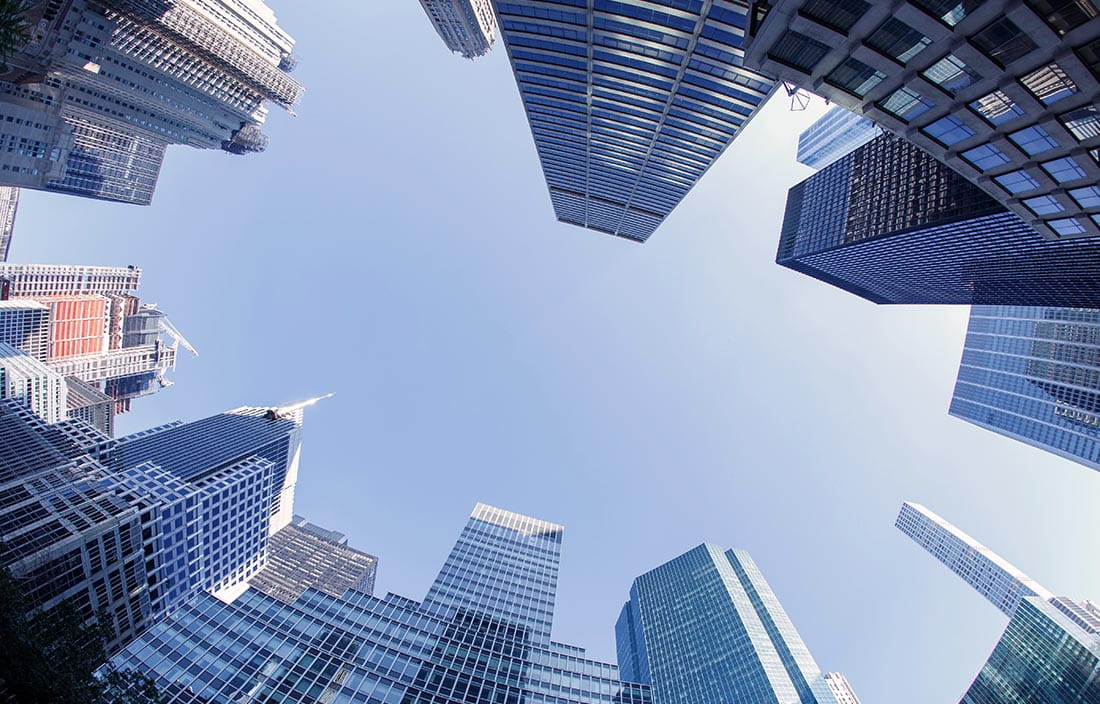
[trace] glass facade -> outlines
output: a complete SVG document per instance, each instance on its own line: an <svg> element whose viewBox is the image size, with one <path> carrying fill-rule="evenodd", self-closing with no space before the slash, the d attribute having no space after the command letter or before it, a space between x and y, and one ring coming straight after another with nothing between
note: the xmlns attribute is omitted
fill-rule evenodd
<svg viewBox="0 0 1100 704"><path fill-rule="evenodd" d="M965 581L996 607L1011 618L1023 598L1034 596L1051 599L1053 594L995 553L938 515L918 504L906 502L902 507L895 524L897 528Z"/></svg>
<svg viewBox="0 0 1100 704"><path fill-rule="evenodd" d="M796 629L750 556L742 550L724 550L706 543L637 578L616 625L618 659L623 676L652 684L654 701L663 704L739 704L743 702L767 702L775 704L835 704L837 700Z"/></svg>
<svg viewBox="0 0 1100 704"><path fill-rule="evenodd" d="M1028 597L1021 602L1002 637L977 677L961 700L959 704L1018 704L1026 702L1049 704L1082 704L1100 701L1100 631L1073 620L1062 608L1036 597Z"/></svg>
<svg viewBox="0 0 1100 704"><path fill-rule="evenodd" d="M1100 241L1093 239L1043 240L1020 218L1004 209L978 187L922 150L892 136L881 136L793 187L789 193L776 262L877 303L934 304L1100 305Z"/></svg>
<svg viewBox="0 0 1100 704"><path fill-rule="evenodd" d="M820 170L865 144L882 133L881 129L865 118L841 106L834 106L821 118L814 123L799 136L797 159L802 164Z"/></svg>
<svg viewBox="0 0 1100 704"><path fill-rule="evenodd" d="M353 589L338 597L311 588L291 605L252 588L228 605L204 593L114 657L113 666L138 669L154 677L169 702L303 702L393 704L650 704L649 686L621 682L616 666L585 659L583 649L550 641L549 635L563 527L478 503L423 603L392 594L380 599Z"/></svg>
<svg viewBox="0 0 1100 704"><path fill-rule="evenodd" d="M748 2L729 0L516 0L496 2L497 15L557 217L561 221L639 241L645 241L720 155L777 85L771 78L742 66Z"/></svg>
<svg viewBox="0 0 1100 704"><path fill-rule="evenodd" d="M951 415L1006 436L1049 451L1095 469L1100 469L1100 310L1068 308L1001 306L975 306L972 310L958 377L950 407Z"/></svg>

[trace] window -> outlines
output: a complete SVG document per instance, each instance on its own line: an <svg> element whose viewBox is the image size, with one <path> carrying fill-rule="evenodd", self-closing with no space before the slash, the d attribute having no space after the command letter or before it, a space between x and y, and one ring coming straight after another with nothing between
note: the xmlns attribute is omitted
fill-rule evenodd
<svg viewBox="0 0 1100 704"><path fill-rule="evenodd" d="M891 58L902 63L906 63L930 44L931 40L915 29L892 17L867 38L867 44L878 51Z"/></svg>
<svg viewBox="0 0 1100 704"><path fill-rule="evenodd" d="M1009 135L1010 139L1020 147L1023 151L1029 155L1036 155L1059 146L1057 142L1051 137L1047 131L1040 126L1036 125L1018 131Z"/></svg>
<svg viewBox="0 0 1100 704"><path fill-rule="evenodd" d="M1060 116L1059 119L1069 132L1080 142L1100 135L1100 109L1095 105L1088 105Z"/></svg>
<svg viewBox="0 0 1100 704"><path fill-rule="evenodd" d="M1046 215L1065 211L1063 207L1053 196L1046 195L1036 197L1023 200L1024 205L1036 215Z"/></svg>
<svg viewBox="0 0 1100 704"><path fill-rule="evenodd" d="M945 146L949 147L975 134L975 131L951 114L922 128L923 132Z"/></svg>
<svg viewBox="0 0 1100 704"><path fill-rule="evenodd" d="M854 94L863 98L871 89L885 79L885 74L853 58L848 58L825 78L827 82Z"/></svg>
<svg viewBox="0 0 1100 704"><path fill-rule="evenodd" d="M1000 125L1025 114L1024 110L1017 105L1009 96L1001 91L996 91L968 104L970 108L976 112L987 121L993 125Z"/></svg>
<svg viewBox="0 0 1100 704"><path fill-rule="evenodd" d="M982 4L983 0L915 0L915 4L946 24L953 27L970 13L974 9Z"/></svg>
<svg viewBox="0 0 1100 704"><path fill-rule="evenodd" d="M1040 164L1042 167L1057 183L1063 183L1086 177L1086 173L1075 160L1070 157L1065 157Z"/></svg>
<svg viewBox="0 0 1100 704"><path fill-rule="evenodd" d="M1083 24L1098 14L1096 7L1087 0L1027 0L1026 4L1035 12L1041 16L1054 31L1061 35Z"/></svg>
<svg viewBox="0 0 1100 704"><path fill-rule="evenodd" d="M1076 93L1078 89L1076 85L1058 64L1052 63L1025 76L1021 79L1021 83L1037 98L1045 104L1050 104Z"/></svg>
<svg viewBox="0 0 1100 704"><path fill-rule="evenodd" d="M815 20L824 25L842 32L847 32L871 6L862 0L808 0L798 12Z"/></svg>
<svg viewBox="0 0 1100 704"><path fill-rule="evenodd" d="M1039 188L1039 182L1024 170L1020 170L1001 175L994 178L1005 190L1014 195Z"/></svg>
<svg viewBox="0 0 1100 704"><path fill-rule="evenodd" d="M963 152L961 156L978 168L984 171L1007 163L1011 160L1000 149L990 144L986 144Z"/></svg>
<svg viewBox="0 0 1100 704"><path fill-rule="evenodd" d="M949 54L923 72L923 76L953 95L976 82L982 79L977 72L965 65L962 61L952 54Z"/></svg>
<svg viewBox="0 0 1100 704"><path fill-rule="evenodd" d="M971 42L997 63L1004 66L1024 56L1036 48L1036 44L1016 25L1005 17L996 21L973 36Z"/></svg>
<svg viewBox="0 0 1100 704"><path fill-rule="evenodd" d="M1061 218L1063 219L1049 220L1044 223L1061 236L1068 236L1085 233L1085 228L1076 218Z"/></svg>
<svg viewBox="0 0 1100 704"><path fill-rule="evenodd" d="M1096 39L1076 50L1081 60L1091 69L1093 73L1100 77L1100 39Z"/></svg>
<svg viewBox="0 0 1100 704"><path fill-rule="evenodd" d="M932 107L934 103L907 87L901 87L878 105L884 110L904 120L910 120L922 114Z"/></svg>
<svg viewBox="0 0 1100 704"><path fill-rule="evenodd" d="M1093 185L1087 187L1069 190L1069 195L1083 208L1100 207L1100 186Z"/></svg>
<svg viewBox="0 0 1100 704"><path fill-rule="evenodd" d="M769 58L808 74L812 72L817 63L828 53L830 47L802 34L787 30L774 44L768 54Z"/></svg>

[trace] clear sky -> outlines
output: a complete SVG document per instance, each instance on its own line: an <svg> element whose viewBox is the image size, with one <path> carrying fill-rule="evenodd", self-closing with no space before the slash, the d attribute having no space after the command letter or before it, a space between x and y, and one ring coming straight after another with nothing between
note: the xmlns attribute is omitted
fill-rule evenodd
<svg viewBox="0 0 1100 704"><path fill-rule="evenodd" d="M177 418L193 419L238 406L272 404L333 391L337 396L307 411L297 511L381 558L378 589L421 599L477 500L566 524L554 637L614 660L613 624L635 576L704 541L750 550L823 669L845 672L866 704L956 703L1006 625L1000 613L892 527L902 500L918 500L968 531L1059 594L1100 599L1100 473L968 425L946 415L968 314L964 307L879 307L773 264L786 190L811 172L793 161L796 137L825 107L791 113L784 98L773 99L645 246L555 222L504 48L474 63L448 54L415 0L346 2L340 7L272 0L281 23L297 40L302 61L295 75L308 89L296 117L272 113L268 152L246 157L171 148L152 207L144 208L25 192L10 258L25 262L137 265L144 269L143 299L159 303L202 354L181 359L173 387L137 403L118 423L124 433Z"/></svg>

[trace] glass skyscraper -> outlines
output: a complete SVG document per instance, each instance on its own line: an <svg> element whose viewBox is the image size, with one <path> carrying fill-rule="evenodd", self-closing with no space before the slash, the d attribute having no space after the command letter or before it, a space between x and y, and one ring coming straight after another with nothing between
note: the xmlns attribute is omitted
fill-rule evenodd
<svg viewBox="0 0 1100 704"><path fill-rule="evenodd" d="M1032 702L1046 704L1084 704L1100 701L1100 612L1092 608L1081 610L1091 617L1091 623L1080 618L1074 619L1064 610L1037 597L1028 597L1021 602L998 644L975 680L962 698L959 704L1016 704Z"/></svg>
<svg viewBox="0 0 1100 704"><path fill-rule="evenodd" d="M254 701L397 704L650 704L650 687L620 681L617 667L585 658L583 649L551 641L550 630L562 533L562 526L478 503L423 603L392 594L380 599L352 589L338 597L310 588L291 605L250 588L229 605L203 593L111 660L117 668L133 668L153 676L169 702Z"/></svg>
<svg viewBox="0 0 1100 704"><path fill-rule="evenodd" d="M1021 218L1003 208L979 188L917 147L889 135L880 136L790 189L776 262L877 303L916 304L989 304L1073 306L1100 306L1100 238L1045 241Z"/></svg>
<svg viewBox="0 0 1100 704"><path fill-rule="evenodd" d="M991 603L1008 616L1012 616L1023 598L1038 596L1045 600L1053 599L1054 595L1024 573L957 527L920 504L905 502L895 522L896 527L964 580Z"/></svg>
<svg viewBox="0 0 1100 704"><path fill-rule="evenodd" d="M838 699L764 577L745 550L725 550L706 543L636 578L616 626L618 661L624 678L652 684L655 704L740 704L744 702L767 702L773 704L836 704Z"/></svg>
<svg viewBox="0 0 1100 704"><path fill-rule="evenodd" d="M799 137L797 153L797 161L818 170L822 169L882 134L882 130L868 119L841 106L835 106L803 132Z"/></svg>
<svg viewBox="0 0 1100 704"><path fill-rule="evenodd" d="M558 220L638 241L645 241L720 155L777 86L771 78L742 66L742 47L749 3L739 0L652 2L645 0L514 0L496 3L500 31L506 45Z"/></svg>
<svg viewBox="0 0 1100 704"><path fill-rule="evenodd" d="M973 424L1100 470L1100 309L1003 306L973 306L956 384L949 414Z"/></svg>

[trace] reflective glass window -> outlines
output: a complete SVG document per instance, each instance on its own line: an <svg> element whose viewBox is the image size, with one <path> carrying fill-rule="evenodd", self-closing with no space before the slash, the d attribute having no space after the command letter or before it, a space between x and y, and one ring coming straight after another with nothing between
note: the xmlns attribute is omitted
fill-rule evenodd
<svg viewBox="0 0 1100 704"><path fill-rule="evenodd" d="M951 146L975 134L974 130L954 116L949 115L924 127L922 131L945 146Z"/></svg>
<svg viewBox="0 0 1100 704"><path fill-rule="evenodd" d="M971 37L971 42L997 63L1003 66L1023 57L1031 51L1037 48L1035 42L1015 24L1005 17L994 22L976 34Z"/></svg>
<svg viewBox="0 0 1100 704"><path fill-rule="evenodd" d="M996 176L994 180L1011 194L1016 194L1039 188L1039 182L1024 170L1020 170Z"/></svg>
<svg viewBox="0 0 1100 704"><path fill-rule="evenodd" d="M1030 210L1037 215L1046 215L1064 211L1063 206L1052 196L1046 195L1036 197L1023 200L1024 205Z"/></svg>
<svg viewBox="0 0 1100 704"><path fill-rule="evenodd" d="M1026 4L1039 15L1060 35L1064 34L1097 16L1098 12L1094 2L1087 0L1026 0Z"/></svg>
<svg viewBox="0 0 1100 704"><path fill-rule="evenodd" d="M954 95L965 88L980 80L981 76L952 54L948 54L922 73L924 77Z"/></svg>
<svg viewBox="0 0 1100 704"><path fill-rule="evenodd" d="M1040 164L1042 168L1055 179L1058 183L1062 183L1086 177L1086 173L1074 159L1070 157L1065 157Z"/></svg>
<svg viewBox="0 0 1100 704"><path fill-rule="evenodd" d="M1040 126L1035 125L1016 132L1009 135L1010 139L1029 155L1039 154L1059 146L1046 130Z"/></svg>
<svg viewBox="0 0 1100 704"><path fill-rule="evenodd" d="M799 9L799 13L809 17L827 26L846 33L864 13L869 9L870 5L862 0L809 0Z"/></svg>
<svg viewBox="0 0 1100 704"><path fill-rule="evenodd" d="M821 59L828 53L829 47L823 43L796 32L788 30L777 40L768 53L769 58L778 62L799 70L805 73L811 73Z"/></svg>
<svg viewBox="0 0 1100 704"><path fill-rule="evenodd" d="M1010 160L1001 150L991 144L986 144L963 152L962 156L976 167L984 171L1008 163Z"/></svg>
<svg viewBox="0 0 1100 704"><path fill-rule="evenodd" d="M1083 141L1100 135L1100 109L1095 105L1088 105L1059 116L1059 120L1078 141Z"/></svg>
<svg viewBox="0 0 1100 704"><path fill-rule="evenodd" d="M885 74L853 58L848 58L825 78L829 83L848 91L860 97L864 97L871 89L885 79Z"/></svg>
<svg viewBox="0 0 1100 704"><path fill-rule="evenodd" d="M1069 193L1082 208L1100 207L1100 186L1093 185L1087 187L1069 190Z"/></svg>
<svg viewBox="0 0 1100 704"><path fill-rule="evenodd" d="M1077 49L1077 53L1080 58L1092 71L1096 75L1100 78L1100 39L1096 39Z"/></svg>
<svg viewBox="0 0 1100 704"><path fill-rule="evenodd" d="M1086 231L1084 226L1075 218L1061 218L1063 219L1048 220L1044 223L1060 235L1072 235L1081 234Z"/></svg>
<svg viewBox="0 0 1100 704"><path fill-rule="evenodd" d="M964 18L977 7L981 5L984 0L915 0L914 3L949 26L954 26Z"/></svg>
<svg viewBox="0 0 1100 704"><path fill-rule="evenodd" d="M1076 93L1078 89L1076 85L1058 64L1052 63L1025 76L1021 79L1021 83L1037 98L1045 104L1050 104Z"/></svg>
<svg viewBox="0 0 1100 704"><path fill-rule="evenodd" d="M891 18L868 37L867 44L886 55L902 63L906 63L930 44L931 40L922 33L899 20Z"/></svg>
<svg viewBox="0 0 1100 704"><path fill-rule="evenodd" d="M969 107L993 125L999 125L1025 114L1024 110L1017 105L1009 96L1001 91L996 91L970 103Z"/></svg>
<svg viewBox="0 0 1100 704"><path fill-rule="evenodd" d="M933 106L933 102L907 87L901 87L879 104L882 109L904 120L910 120L924 113Z"/></svg>

